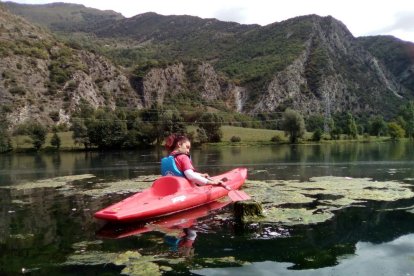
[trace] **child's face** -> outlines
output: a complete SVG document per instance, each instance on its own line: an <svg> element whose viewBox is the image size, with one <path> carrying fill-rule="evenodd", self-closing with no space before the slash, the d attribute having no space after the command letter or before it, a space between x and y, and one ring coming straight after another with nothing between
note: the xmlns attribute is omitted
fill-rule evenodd
<svg viewBox="0 0 414 276"><path fill-rule="evenodd" d="M180 153L189 154L191 147L191 143L188 141L186 141L180 144L178 144L177 152L178 150Z"/></svg>

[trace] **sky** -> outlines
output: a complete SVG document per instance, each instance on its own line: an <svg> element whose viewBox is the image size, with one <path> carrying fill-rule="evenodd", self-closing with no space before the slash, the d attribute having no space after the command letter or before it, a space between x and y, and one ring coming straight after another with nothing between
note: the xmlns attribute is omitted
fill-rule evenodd
<svg viewBox="0 0 414 276"><path fill-rule="evenodd" d="M154 12L164 15L190 15L205 18L216 18L223 21L231 21L243 24L256 24L265 25L302 15L315 14L322 16L330 15L344 23L354 36L383 35L392 35L403 40L414 42L414 0L408 0L209 0L205 1L191 0L72 0L49 1L45 0L16 0L12 2L31 4L42 4L56 2L76 3L103 10L113 10L120 13L126 17L130 17L147 12Z"/></svg>

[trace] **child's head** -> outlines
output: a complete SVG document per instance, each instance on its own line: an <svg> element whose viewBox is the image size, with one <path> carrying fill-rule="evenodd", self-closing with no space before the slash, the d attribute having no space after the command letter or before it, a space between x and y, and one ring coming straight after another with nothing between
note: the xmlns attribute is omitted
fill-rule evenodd
<svg viewBox="0 0 414 276"><path fill-rule="evenodd" d="M191 146L191 144L189 140L186 136L182 135L172 134L166 138L165 142L165 146L167 150L171 152L172 151L176 150L183 153L188 154L190 150Z"/></svg>

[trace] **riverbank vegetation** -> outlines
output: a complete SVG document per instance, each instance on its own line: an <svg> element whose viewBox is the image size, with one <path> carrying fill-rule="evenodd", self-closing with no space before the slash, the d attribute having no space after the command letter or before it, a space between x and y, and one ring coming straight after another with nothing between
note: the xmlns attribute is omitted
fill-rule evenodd
<svg viewBox="0 0 414 276"><path fill-rule="evenodd" d="M172 133L180 133L189 136L195 145L210 143L233 144L310 143L348 141L360 141L365 142L391 140L406 138L412 139L414 135L414 103L410 102L401 108L398 116L387 121L381 116L354 117L351 113L335 114L327 118L322 115L313 115L306 117L294 110L288 109L281 113L270 114L242 115L229 112L225 113L217 111L211 108L204 110L185 111L171 108L167 109L155 106L149 109L138 110L108 109L94 109L86 103L82 104L67 125L56 125L51 128L40 124L35 121L28 121L17 126L12 132L8 130L8 122L2 118L0 129L0 152L14 151L39 150L127 149L147 147L161 145L165 137Z"/></svg>

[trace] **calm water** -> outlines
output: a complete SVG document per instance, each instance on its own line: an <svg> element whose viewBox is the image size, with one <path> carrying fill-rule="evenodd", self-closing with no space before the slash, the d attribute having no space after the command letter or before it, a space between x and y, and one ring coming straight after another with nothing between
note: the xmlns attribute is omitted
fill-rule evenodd
<svg viewBox="0 0 414 276"><path fill-rule="evenodd" d="M414 205L414 199L391 202L367 202L363 207L358 206L341 210L329 221L315 225L290 227L274 224L258 224L244 225L236 223L232 218L232 204L217 204L157 221L152 224L153 228L143 228L140 224L120 226L105 225L92 217L93 212L127 196L123 194L114 194L102 196L62 193L62 189L40 187L21 190L13 188L22 183L61 176L92 173L97 178L78 184L92 187L94 183L134 178L139 176L159 173L159 160L166 152L153 150L145 151L54 153L0 155L0 216L0 275L17 275L27 271L34 275L119 275L124 266L118 266L105 259L115 254L131 251L146 256L156 256L156 263L173 268L163 274L225 275L414 275L414 214L402 209L380 213L383 208L407 208ZM361 143L357 144L243 147L214 148L193 150L192 159L198 169L214 174L243 165L249 169L249 179L285 179L306 180L311 177L329 175L359 178L366 177L379 181L392 180L414 184L414 143ZM191 229L189 236L196 236L194 242L177 243L183 227ZM78 256L85 256L80 262Z"/></svg>

